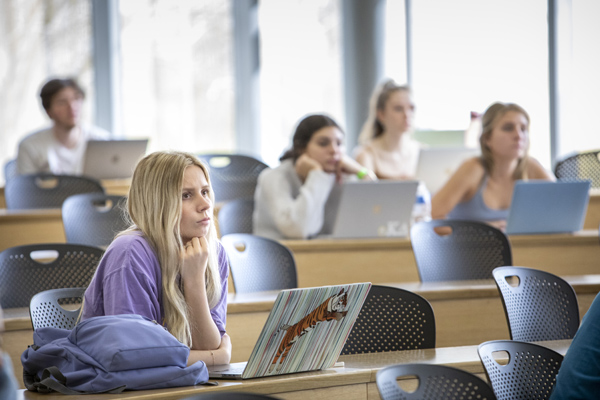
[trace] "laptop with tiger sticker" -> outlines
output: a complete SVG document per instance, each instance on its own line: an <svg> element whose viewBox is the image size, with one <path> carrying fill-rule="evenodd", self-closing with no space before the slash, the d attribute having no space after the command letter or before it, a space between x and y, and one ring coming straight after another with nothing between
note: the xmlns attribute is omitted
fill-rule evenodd
<svg viewBox="0 0 600 400"><path fill-rule="evenodd" d="M333 367L339 356L371 286L370 282L353 284L284 290L279 293L255 346L247 362L213 366L208 368L210 378L237 379L247 379L326 369Z"/></svg>

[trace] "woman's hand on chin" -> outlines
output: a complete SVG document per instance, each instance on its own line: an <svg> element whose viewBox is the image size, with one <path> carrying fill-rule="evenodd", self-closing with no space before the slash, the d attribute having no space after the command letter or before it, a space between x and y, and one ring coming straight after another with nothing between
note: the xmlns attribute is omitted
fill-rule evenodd
<svg viewBox="0 0 600 400"><path fill-rule="evenodd" d="M193 237L191 240L184 244L182 251L183 266L182 267L182 278L184 282L188 279L195 280L200 277L204 277L205 271L207 267L209 249L208 248L208 243L205 237Z"/></svg>
<svg viewBox="0 0 600 400"><path fill-rule="evenodd" d="M310 171L315 170L323 170L323 169L319 162L310 157L305 153L296 159L295 165L295 169L298 175L303 182L305 181Z"/></svg>

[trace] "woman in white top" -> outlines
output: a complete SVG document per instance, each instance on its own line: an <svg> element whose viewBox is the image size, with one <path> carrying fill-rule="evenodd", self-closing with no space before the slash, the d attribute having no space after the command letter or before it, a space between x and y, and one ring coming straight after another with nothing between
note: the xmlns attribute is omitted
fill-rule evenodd
<svg viewBox="0 0 600 400"><path fill-rule="evenodd" d="M464 162L432 199L432 218L436 219L449 218L482 221L504 230L516 180L537 179L551 181L555 180L554 176L536 160L528 155L530 118L526 111L517 104L507 103L494 103L486 111L482 118L482 133L480 137L481 156L470 159Z"/></svg>
<svg viewBox="0 0 600 400"><path fill-rule="evenodd" d="M411 133L415 108L409 87L397 85L393 80L387 80L376 88L371 98L369 116L363 127L359 139L361 146L356 149L354 154L357 161L362 165L373 171L379 179L414 179L416 171L421 144L413 139Z"/></svg>
<svg viewBox="0 0 600 400"><path fill-rule="evenodd" d="M304 239L320 234L330 233L337 206L337 202L333 193L337 183L341 182L343 174L356 174L359 178L376 179L372 173L343 153L344 134L338 124L326 115L310 115L301 120L295 131L292 148L280 158L281 164L277 168L264 170L259 176L255 195L255 208L253 218L254 234L275 239Z"/></svg>

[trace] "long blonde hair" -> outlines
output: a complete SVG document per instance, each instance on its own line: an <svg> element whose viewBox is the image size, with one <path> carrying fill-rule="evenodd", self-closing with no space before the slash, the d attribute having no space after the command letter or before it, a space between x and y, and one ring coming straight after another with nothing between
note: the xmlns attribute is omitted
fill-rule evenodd
<svg viewBox="0 0 600 400"><path fill-rule="evenodd" d="M512 103L503 103L497 102L488 107L482 117L482 133L480 137L481 157L482 164L487 174L491 174L494 166L492 152L487 143L491 135L499 120L508 112L513 111L521 114L527 119L527 127L529 130L530 118L527 112L519 105ZM529 140L527 140L527 145L524 156L519 159L518 163L513 175L513 179L527 179L527 171Z"/></svg>
<svg viewBox="0 0 600 400"><path fill-rule="evenodd" d="M377 137L383 134L384 128L377 116L378 111L383 111L391 94L398 91L404 91L411 95L411 89L407 86L398 85L394 80L389 79L384 81L376 87L372 94L369 104L369 115L362 128L359 138L359 143L364 144Z"/></svg>
<svg viewBox="0 0 600 400"><path fill-rule="evenodd" d="M172 151L174 152L154 152L139 161L134 172L127 201L127 207L131 224L129 228L118 235L128 234L134 231L141 232L154 250L157 256L161 268L164 316L164 321L170 332L181 342L191 347L192 339L190 321L180 279L180 273L182 265L181 252L183 245L180 232L180 226L182 203L181 191L185 169L189 166L198 166L203 172L210 188L210 199L214 205L214 196L207 168L192 154ZM206 290L210 308L216 306L222 295L217 252L217 237L215 227L212 222L206 238L209 246L208 266L206 270Z"/></svg>

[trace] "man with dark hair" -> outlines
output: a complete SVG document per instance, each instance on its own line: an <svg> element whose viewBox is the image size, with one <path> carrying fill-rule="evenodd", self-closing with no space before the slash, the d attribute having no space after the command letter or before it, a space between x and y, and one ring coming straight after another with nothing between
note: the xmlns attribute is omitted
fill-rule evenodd
<svg viewBox="0 0 600 400"><path fill-rule="evenodd" d="M97 127L85 127L81 125L81 115L85 94L83 90L73 78L49 80L41 89L40 96L42 104L47 114L54 124L50 127L30 134L19 143L17 159L17 169L19 174L46 173L78 175L82 173L84 156L87 142L89 140L108 139L109 133Z"/></svg>

